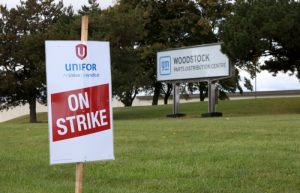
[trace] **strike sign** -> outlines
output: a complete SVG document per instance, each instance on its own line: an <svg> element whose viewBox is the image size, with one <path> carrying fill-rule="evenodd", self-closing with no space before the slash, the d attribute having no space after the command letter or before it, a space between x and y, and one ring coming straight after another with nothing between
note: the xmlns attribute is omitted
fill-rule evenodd
<svg viewBox="0 0 300 193"><path fill-rule="evenodd" d="M103 160L110 160L114 159L113 146L113 131L111 101L111 79L109 42L99 42L89 41L84 44L79 41L46 41L46 66L47 72L48 106L49 137L50 145L50 164L81 162Z"/></svg>
<svg viewBox="0 0 300 193"><path fill-rule="evenodd" d="M94 133L105 130L110 129L110 114L108 94L108 84L98 86L60 93L56 93L51 96L52 112L52 130L53 142L63 140ZM99 97L90 97L94 95ZM101 103L97 102L99 101L104 101Z"/></svg>

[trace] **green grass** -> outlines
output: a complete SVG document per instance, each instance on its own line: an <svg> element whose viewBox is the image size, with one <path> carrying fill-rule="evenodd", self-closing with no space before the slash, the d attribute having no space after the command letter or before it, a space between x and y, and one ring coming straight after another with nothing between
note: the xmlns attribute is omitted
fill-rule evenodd
<svg viewBox="0 0 300 193"><path fill-rule="evenodd" d="M207 104L196 103L182 104L181 109L187 116L179 119L165 118L165 115L172 111L172 106L118 108L114 110L114 119L115 161L88 163L84 164L84 193L200 193L300 193L300 98L282 98L280 99L266 99L231 101L221 101L217 109L225 114L223 118L204 119L200 117L202 112L206 112ZM70 164L53 166L49 166L48 132L45 114L40 114L39 120L43 123L35 124L26 124L27 117L23 117L4 123L0 124L0 193L41 193L74 192L75 164Z"/></svg>
<svg viewBox="0 0 300 193"><path fill-rule="evenodd" d="M237 100L229 101L231 100L219 101L217 107L217 111L223 112L224 117L252 116L261 115L293 114L300 114L300 97L293 97L291 98L275 98L248 100ZM165 119L167 114L172 114L172 106L170 103L169 105L153 106L145 106L122 108L114 108L114 120L128 120L151 119ZM184 118L200 118L202 113L206 113L208 108L207 102L192 102L188 103L180 104L180 112L186 113L188 115ZM30 120L28 115L26 116L22 116L12 120L8 121L8 123L26 123ZM39 122L46 123L47 121L47 113L40 113L38 118Z"/></svg>

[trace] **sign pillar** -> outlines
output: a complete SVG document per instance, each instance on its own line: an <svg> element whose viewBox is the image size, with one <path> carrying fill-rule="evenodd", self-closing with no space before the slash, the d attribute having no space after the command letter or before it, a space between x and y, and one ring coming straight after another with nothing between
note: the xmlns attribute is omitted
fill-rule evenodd
<svg viewBox="0 0 300 193"><path fill-rule="evenodd" d="M175 115L179 113L179 104L180 98L179 91L179 87L177 83L174 83L173 86L173 114Z"/></svg>
<svg viewBox="0 0 300 193"><path fill-rule="evenodd" d="M209 89L208 96L208 112L210 113L214 113L216 111L216 107L214 106L216 106L215 101L216 103L216 87L214 82L210 81L208 81L208 91Z"/></svg>
<svg viewBox="0 0 300 193"><path fill-rule="evenodd" d="M218 112L216 112L216 106L218 98L218 89L216 84L217 83L211 80L208 80L208 113L206 113L202 114L202 117L221 117L222 115L222 113Z"/></svg>
<svg viewBox="0 0 300 193"><path fill-rule="evenodd" d="M173 86L173 114L167 115L167 117L173 117L173 118L185 116L185 114L181 113L179 113L180 96L180 94L179 83L174 83L172 84Z"/></svg>

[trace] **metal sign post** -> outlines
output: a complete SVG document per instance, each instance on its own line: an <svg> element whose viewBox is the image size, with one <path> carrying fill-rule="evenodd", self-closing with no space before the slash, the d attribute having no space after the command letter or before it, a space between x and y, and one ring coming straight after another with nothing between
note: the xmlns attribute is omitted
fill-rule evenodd
<svg viewBox="0 0 300 193"><path fill-rule="evenodd" d="M179 103L180 97L179 92L179 88L178 84L174 83L176 84L173 84L173 94L174 92L173 97L173 114L175 115L179 113Z"/></svg>
<svg viewBox="0 0 300 193"><path fill-rule="evenodd" d="M216 88L214 83L212 81L208 81L208 91L209 89L208 94L208 112L211 113L215 112L215 88Z"/></svg>
<svg viewBox="0 0 300 193"><path fill-rule="evenodd" d="M216 112L216 106L218 99L218 88L215 81L209 80L208 81L208 113L204 113L203 112L202 117L221 117L223 114L220 112Z"/></svg>
<svg viewBox="0 0 300 193"><path fill-rule="evenodd" d="M186 115L182 113L179 113L180 96L180 92L179 83L173 83L173 114L166 115L168 116L166 117L171 117L175 118L178 117L182 117Z"/></svg>

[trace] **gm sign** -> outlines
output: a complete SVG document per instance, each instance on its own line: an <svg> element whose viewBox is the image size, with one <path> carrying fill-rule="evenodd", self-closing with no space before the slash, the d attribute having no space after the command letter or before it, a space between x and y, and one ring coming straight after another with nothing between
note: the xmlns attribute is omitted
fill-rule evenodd
<svg viewBox="0 0 300 193"><path fill-rule="evenodd" d="M159 65L160 75L170 75L171 73L171 57L169 56L162 56L164 57L160 57L159 61Z"/></svg>
<svg viewBox="0 0 300 193"><path fill-rule="evenodd" d="M190 47L178 48L157 52L157 81L180 81L178 80L193 81L206 80L211 78L218 79L227 77L231 76L231 69L229 59L226 55L221 52L221 46L218 42L214 44L210 44L194 46Z"/></svg>

